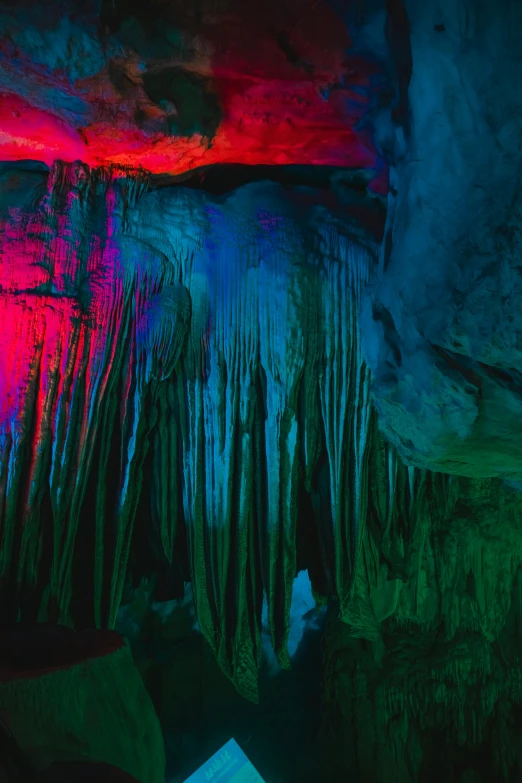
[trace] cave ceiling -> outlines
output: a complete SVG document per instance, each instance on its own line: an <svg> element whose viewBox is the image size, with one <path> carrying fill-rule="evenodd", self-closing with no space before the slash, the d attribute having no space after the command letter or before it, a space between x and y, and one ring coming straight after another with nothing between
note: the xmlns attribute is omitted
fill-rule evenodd
<svg viewBox="0 0 522 783"><path fill-rule="evenodd" d="M79 159L91 166L124 165L159 173L181 174L197 167L220 163L280 165L303 164L363 167L374 171L376 189L385 190L386 175L363 118L390 89L388 73L371 48L380 31L359 42L354 39L354 31L364 28L364 5L306 0L270 0L257 4L231 0L201 0L191 3L175 0L78 2L67 0L44 5L31 2L0 2L0 156L4 161L31 158L50 164L57 159L69 162Z"/></svg>

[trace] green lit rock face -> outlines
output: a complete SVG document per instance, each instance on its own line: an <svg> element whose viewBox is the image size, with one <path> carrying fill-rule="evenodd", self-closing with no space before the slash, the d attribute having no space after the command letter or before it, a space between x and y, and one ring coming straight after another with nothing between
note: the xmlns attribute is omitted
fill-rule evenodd
<svg viewBox="0 0 522 783"><path fill-rule="evenodd" d="M75 634L64 629L47 628L41 633L36 625L25 629L20 626L17 632L1 633L0 712L27 764L36 772L43 772L56 763L56 779L49 776L45 780L73 779L74 763L97 762L124 771L141 783L165 783L165 754L161 727L141 678L134 664L129 647L117 634L98 632ZM61 764L72 764L71 778L59 776ZM82 780L80 768L76 778Z"/></svg>
<svg viewBox="0 0 522 783"><path fill-rule="evenodd" d="M379 781L456 780L517 780L522 762L518 732L522 694L520 672L520 584L522 541L520 494L497 481L453 479L444 487L427 474L419 491L415 520L407 511L387 539L380 527L367 526L362 546L353 615L346 625L333 618L327 633L325 666L330 720L336 723L334 745L343 742L348 751L332 774L343 775L356 763L363 779L372 779L377 769Z"/></svg>

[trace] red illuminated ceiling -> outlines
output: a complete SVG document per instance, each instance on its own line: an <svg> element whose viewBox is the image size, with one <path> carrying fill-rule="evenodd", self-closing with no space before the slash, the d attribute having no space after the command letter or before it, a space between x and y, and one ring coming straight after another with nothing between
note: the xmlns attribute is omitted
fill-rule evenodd
<svg viewBox="0 0 522 783"><path fill-rule="evenodd" d="M36 61L31 51L14 46L8 30L0 43L0 63L6 76L0 82L10 88L0 94L0 160L35 159L49 164L58 158L67 161L82 160L92 166L118 164L144 168L154 173L181 173L198 166L219 163L268 164L315 164L366 167L376 167L376 154L367 138L362 138L354 128L372 100L371 66L350 54L350 42L344 22L323 3L295 1L252 13L242 4L220 19L207 17L197 26L183 28L184 41L191 41L191 56L184 55L181 67L207 81L220 104L222 116L212 141L198 134L168 135L160 129L164 110L145 95L142 85L142 71L178 62L147 59L129 49L123 49L117 63L124 76L127 91L118 90L110 76L110 55L105 66L87 78L72 80L63 68L48 69ZM76 124L68 115L66 95L86 106L84 120ZM137 109L151 120L146 128L135 122ZM277 30L285 30L283 47Z"/></svg>

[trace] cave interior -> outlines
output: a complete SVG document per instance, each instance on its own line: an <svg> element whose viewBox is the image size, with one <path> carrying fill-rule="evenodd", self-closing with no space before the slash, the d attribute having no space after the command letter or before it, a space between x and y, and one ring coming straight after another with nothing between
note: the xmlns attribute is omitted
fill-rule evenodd
<svg viewBox="0 0 522 783"><path fill-rule="evenodd" d="M182 783L202 768L200 781L287 783L521 783L522 774L522 2L516 0L51 0L0 0L0 782ZM259 773L227 772L222 761L207 763L232 737Z"/></svg>

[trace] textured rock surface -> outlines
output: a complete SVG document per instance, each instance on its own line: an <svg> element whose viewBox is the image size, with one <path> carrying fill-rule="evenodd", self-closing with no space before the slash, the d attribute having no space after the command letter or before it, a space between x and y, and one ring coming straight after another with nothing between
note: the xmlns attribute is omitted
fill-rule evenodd
<svg viewBox="0 0 522 783"><path fill-rule="evenodd" d="M339 620L335 599L331 602L324 640L324 661L319 674L318 648L304 638L292 660L294 671L272 673L266 635L261 668L259 706L239 701L218 671L194 621L189 592L183 604L151 603L142 587L122 609L119 616L120 629L130 637L134 653L164 726L171 782L179 783L229 734L237 737L268 781L302 780L412 781L519 781L522 767L518 738L522 697L520 674L521 628L520 624L521 494L498 480L471 480L421 472L412 474L378 447L370 460L371 495L350 605ZM299 611L303 599L295 594L294 611ZM388 495L390 477L396 489ZM220 714L219 726L212 716Z"/></svg>
<svg viewBox="0 0 522 783"><path fill-rule="evenodd" d="M519 735L522 686L520 674L521 652L521 493L505 487L497 480L480 481L453 478L445 496L436 485L437 477L427 474L418 496L420 507L413 522L406 505L398 526L389 531L390 551L381 525L367 525L358 572L355 605L360 604L360 639L353 639L353 628L333 618L326 634L325 674L329 752L331 780L343 779L356 766L361 780L399 781L518 781L522 770Z"/></svg>
<svg viewBox="0 0 522 783"><path fill-rule="evenodd" d="M38 630L38 626L29 631L20 627L10 640L3 632L0 679L0 709L19 747L33 767L42 771L54 763L101 762L125 771L142 783L163 783L165 776L165 759L163 739L158 720L128 647L117 634L94 632L77 635L69 631Z"/></svg>
<svg viewBox="0 0 522 783"><path fill-rule="evenodd" d="M460 1L441 3L405 3L410 23L413 73L409 89L411 120L408 153L397 161L393 171L387 237L383 245L381 278L366 303L363 325L365 355L374 374L373 392L382 430L409 464L468 476L514 476L522 473L520 348L522 337L520 298L522 279L520 274L521 170L520 123L522 100L518 86L522 77L522 9L519 3L504 0L499 4Z"/></svg>
<svg viewBox="0 0 522 783"><path fill-rule="evenodd" d="M42 6L30 0L15 2L0 2L0 157L5 160L32 158L51 164L58 159L72 162L79 159L93 166L113 164L141 166L150 171L179 173L198 166L216 163L283 164L301 163L362 166L382 169L371 135L356 127L363 116L375 111L381 93L390 89L384 61L349 37L349 21L357 15L350 6L294 0L270 0L260 5L233 0L205 0L188 4L182 0L88 1L63 0ZM384 188L385 178L377 177L377 187Z"/></svg>
<svg viewBox="0 0 522 783"><path fill-rule="evenodd" d="M458 613L442 600L432 574L442 570L438 560L425 577L421 568L433 530L424 521L439 508L450 536L454 499L469 492L458 480L405 467L379 433L357 326L360 296L375 264L375 244L345 210L325 209L316 190L260 182L219 197L178 187L151 188L145 178L58 164L52 171L28 164L2 174L11 188L2 223L2 455L3 538L2 573L5 612L83 624L114 625L127 578L161 571L182 589L184 579L191 579L199 627L223 670L244 696L257 700L262 643L262 600L267 595L267 626L280 666L287 667L292 587L298 568L308 567L316 593L331 598L350 635L378 647L386 622L407 622L435 628L444 623L451 640L462 626ZM455 552L447 539L438 551L457 580L473 570L478 598L472 613L489 652L504 627L511 594L517 563L499 550L486 568L480 551L492 534L487 533ZM484 483L478 489L502 502L501 485ZM456 582L447 596L461 596ZM505 521L503 535L516 535Z"/></svg>

